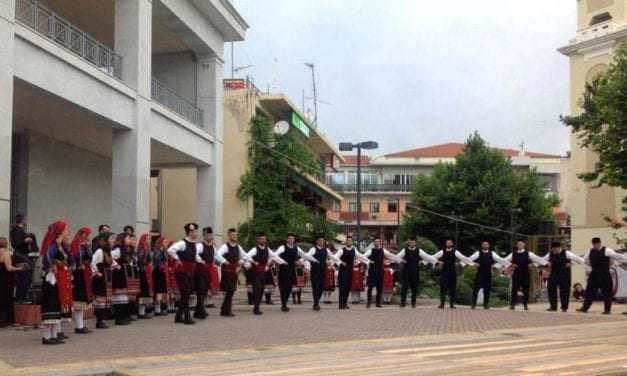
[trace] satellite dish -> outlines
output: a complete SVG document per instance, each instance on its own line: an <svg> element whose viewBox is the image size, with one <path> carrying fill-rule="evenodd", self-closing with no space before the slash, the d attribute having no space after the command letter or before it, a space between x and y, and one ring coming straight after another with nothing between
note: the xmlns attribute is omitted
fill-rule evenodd
<svg viewBox="0 0 627 376"><path fill-rule="evenodd" d="M278 122L274 124L273 131L276 135L282 136L288 133L290 126L288 122L283 120Z"/></svg>

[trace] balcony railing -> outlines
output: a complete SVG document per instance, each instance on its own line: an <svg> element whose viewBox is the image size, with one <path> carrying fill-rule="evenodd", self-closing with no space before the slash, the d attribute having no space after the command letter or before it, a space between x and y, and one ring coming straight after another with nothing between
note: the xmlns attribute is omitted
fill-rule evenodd
<svg viewBox="0 0 627 376"><path fill-rule="evenodd" d="M411 192L412 188L412 185L394 184L362 184L361 187L362 192ZM357 192L357 184L330 184L331 188L337 191L342 192Z"/></svg>
<svg viewBox="0 0 627 376"><path fill-rule="evenodd" d="M26 26L45 37L78 55L85 60L93 64L109 75L121 80L122 57L118 55L111 49L98 41L63 18L36 1L30 0L16 0L16 20Z"/></svg>
<svg viewBox="0 0 627 376"><path fill-rule="evenodd" d="M201 128L203 127L203 114L202 110L198 108L179 95L160 81L153 77L152 79L151 94L152 99L167 107Z"/></svg>
<svg viewBox="0 0 627 376"><path fill-rule="evenodd" d="M344 212L340 212L340 220L345 221L356 221L358 217L359 213L355 212L346 212L342 211ZM359 218L363 221L370 220L371 218L370 213L366 212L362 212Z"/></svg>

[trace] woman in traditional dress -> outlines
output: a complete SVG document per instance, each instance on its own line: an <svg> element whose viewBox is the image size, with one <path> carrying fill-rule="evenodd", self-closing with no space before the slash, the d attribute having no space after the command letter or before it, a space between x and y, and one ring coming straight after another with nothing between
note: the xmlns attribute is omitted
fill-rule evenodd
<svg viewBox="0 0 627 376"><path fill-rule="evenodd" d="M8 248L8 242L6 238L0 236L0 327L5 327L14 323L14 299L15 277L15 272L23 270L23 266L17 267L13 266L11 253Z"/></svg>
<svg viewBox="0 0 627 376"><path fill-rule="evenodd" d="M140 238L137 248L137 257L140 285L140 291L138 299L138 318L143 319L151 318L147 313L147 309L153 302L153 275L152 262L153 256L149 240L149 234L145 233Z"/></svg>
<svg viewBox="0 0 627 376"><path fill-rule="evenodd" d="M365 288L364 279L364 268L361 262L356 261L353 266L353 270L350 290L352 299L351 300L351 304L361 304L361 292L363 292Z"/></svg>
<svg viewBox="0 0 627 376"><path fill-rule="evenodd" d="M90 306L93 300L92 283L92 271L91 267L92 257L91 243L90 239L91 229L87 227L82 227L76 234L70 246L70 261L73 278L73 310L72 315L75 326L75 333L80 334L85 334L90 332L84 323L84 316L85 312Z"/></svg>
<svg viewBox="0 0 627 376"><path fill-rule="evenodd" d="M327 260L327 264L325 268L324 293L324 304L332 304L331 296L335 290L336 286L336 279L335 277L336 273L336 269L335 265L332 260Z"/></svg>
<svg viewBox="0 0 627 376"><path fill-rule="evenodd" d="M159 237L155 243L152 262L152 274L154 293L154 308L155 316L168 315L168 290L169 292L168 277L167 252L164 243L165 238Z"/></svg>
<svg viewBox="0 0 627 376"><path fill-rule="evenodd" d="M61 319L70 316L72 307L72 290L70 276L67 266L68 256L69 225L63 221L57 221L50 225L43 240L40 252L43 259L44 280L42 286L42 294L41 301L43 338L41 342L45 345L62 344L67 337L62 332Z"/></svg>
<svg viewBox="0 0 627 376"><path fill-rule="evenodd" d="M92 276L92 290L95 298L94 305L94 309L97 321L96 328L100 329L104 329L108 328L105 322L107 312L110 308L110 292L107 286L107 273L110 273L112 268L117 266L111 254L112 249L115 243L115 237L114 233L104 232L99 234L94 243L97 248L93 255L91 264Z"/></svg>
<svg viewBox="0 0 627 376"><path fill-rule="evenodd" d="M167 299L168 307L168 313L176 313L176 303L180 298L180 294L176 280L175 276L176 264L176 260L170 257L167 257L167 270L168 292L168 301ZM165 238L163 241L163 246L166 251L171 246L173 242L171 239Z"/></svg>

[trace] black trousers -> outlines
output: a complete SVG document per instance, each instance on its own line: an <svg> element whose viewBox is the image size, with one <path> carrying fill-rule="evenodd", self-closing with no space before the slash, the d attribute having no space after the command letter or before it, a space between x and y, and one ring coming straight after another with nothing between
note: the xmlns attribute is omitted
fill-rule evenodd
<svg viewBox="0 0 627 376"><path fill-rule="evenodd" d="M194 284L193 277L181 271L177 271L175 274L176 282L179 289L180 295L180 300L178 304L178 310L180 314L187 316L189 315L189 303L190 297L194 290Z"/></svg>
<svg viewBox="0 0 627 376"><path fill-rule="evenodd" d="M225 293L223 302L221 308L221 314L227 314L232 313L232 299L235 292L237 288L237 273L231 272L227 272L223 270L222 277L220 282L221 288Z"/></svg>
<svg viewBox="0 0 627 376"><path fill-rule="evenodd" d="M286 306L289 300L295 281L296 277L294 268L290 268L289 266L281 265L279 269L278 280L280 295L281 302L282 306Z"/></svg>
<svg viewBox="0 0 627 376"><path fill-rule="evenodd" d="M411 290L411 303L413 307L416 303L416 299L419 289L419 275L418 270L414 270L410 271L405 269L402 273L401 278L401 305L405 305L407 297L408 290Z"/></svg>
<svg viewBox="0 0 627 376"><path fill-rule="evenodd" d="M484 307L488 307L492 284L492 277L491 273L482 273L478 271L475 277L473 286L472 305L475 306L477 302L478 294L479 290L483 290L484 299L483 303Z"/></svg>
<svg viewBox="0 0 627 376"><path fill-rule="evenodd" d="M349 298L353 269L352 271L352 264L350 267L346 266L342 266L339 271L338 276L339 298L339 307L342 308L347 306L348 302L348 296Z"/></svg>
<svg viewBox="0 0 627 376"><path fill-rule="evenodd" d="M584 303L582 309L584 310L588 310L592 304L593 300L596 296L600 289L604 304L604 310L608 313L611 309L613 296L612 287L612 280L609 272L601 272L592 270L588 277L586 286Z"/></svg>
<svg viewBox="0 0 627 376"><path fill-rule="evenodd" d="M324 291L324 269L320 269L320 270L312 268L310 276L311 284L312 288L313 304L314 308L318 306Z"/></svg>
<svg viewBox="0 0 627 376"><path fill-rule="evenodd" d="M251 279L253 291L253 303L255 311L259 310L260 304L263 296L264 290L265 271L263 272L259 272L253 271L251 275L252 281Z"/></svg>
<svg viewBox="0 0 627 376"><path fill-rule="evenodd" d="M376 281L372 281L375 283L369 283L367 289L367 303L371 305L372 299L372 289L376 287L376 298L375 296L376 305L379 306L381 305L382 296L383 278L382 280L383 274L379 274L380 278L377 278Z"/></svg>
<svg viewBox="0 0 627 376"><path fill-rule="evenodd" d="M512 283L510 303L512 307L516 305L518 291L522 289L523 297L523 303L525 306L528 304L530 287L529 274L527 270L526 272L518 273L514 272L512 279Z"/></svg>
<svg viewBox="0 0 627 376"><path fill-rule="evenodd" d="M443 270L441 275L440 282L440 299L441 305L444 305L446 301L446 296L448 293L450 300L450 306L454 306L456 294L457 276L456 270Z"/></svg>
<svg viewBox="0 0 627 376"><path fill-rule="evenodd" d="M559 287L559 294L561 306L561 310L567 310L569 306L570 291L571 279L570 275L550 275L548 281L547 285L548 291L548 296L551 309L557 309L558 303L557 298L558 296L557 291Z"/></svg>

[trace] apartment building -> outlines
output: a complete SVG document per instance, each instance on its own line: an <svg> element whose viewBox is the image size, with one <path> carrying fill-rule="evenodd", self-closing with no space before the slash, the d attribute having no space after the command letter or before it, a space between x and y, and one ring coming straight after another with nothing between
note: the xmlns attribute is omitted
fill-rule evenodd
<svg viewBox="0 0 627 376"><path fill-rule="evenodd" d="M151 193L151 176L174 169L192 169L197 177L192 183L195 193L189 200L193 203L176 225L192 220L222 228L223 106L223 51L225 42L243 40L248 26L228 0L0 0L0 157L0 235L7 234L12 213L26 213L32 232L41 235L52 220L61 219L69 221L73 228L109 223L117 230L126 224L134 225L140 233L160 224L151 221L151 200L159 200L160 196Z"/></svg>

